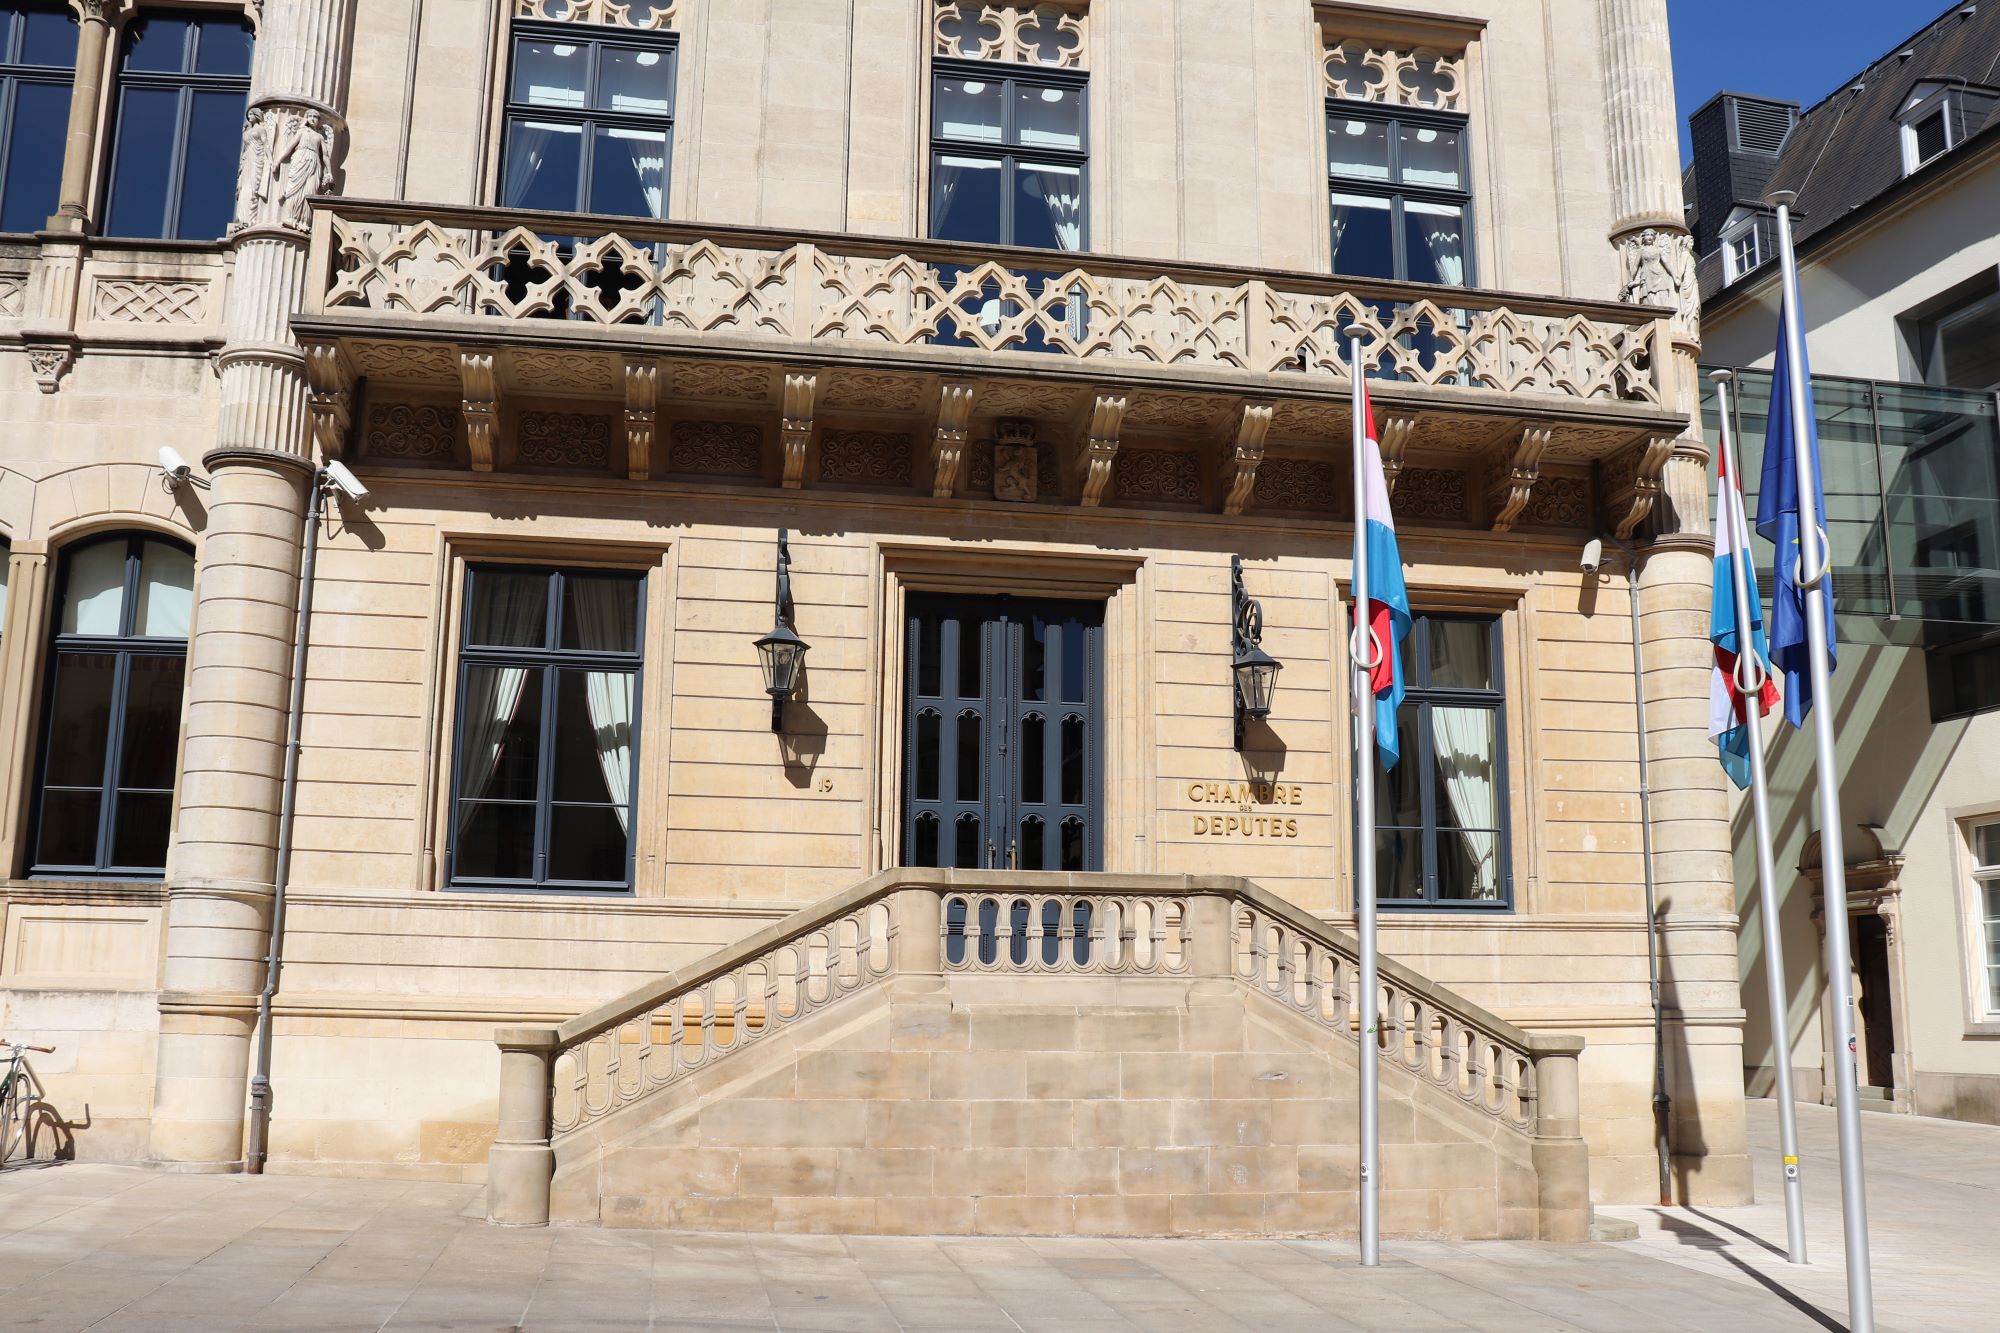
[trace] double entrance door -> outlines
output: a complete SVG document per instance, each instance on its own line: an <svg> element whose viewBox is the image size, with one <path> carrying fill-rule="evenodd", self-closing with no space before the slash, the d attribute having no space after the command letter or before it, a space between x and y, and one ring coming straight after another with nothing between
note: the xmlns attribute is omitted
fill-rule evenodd
<svg viewBox="0 0 2000 1333"><path fill-rule="evenodd" d="M1102 868L1102 603L911 593L906 624L902 864L910 866L1090 871Z"/></svg>

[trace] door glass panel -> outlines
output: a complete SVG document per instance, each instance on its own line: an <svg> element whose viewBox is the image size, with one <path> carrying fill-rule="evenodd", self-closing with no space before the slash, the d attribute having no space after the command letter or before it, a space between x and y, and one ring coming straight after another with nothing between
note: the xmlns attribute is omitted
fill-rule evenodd
<svg viewBox="0 0 2000 1333"><path fill-rule="evenodd" d="M1433 797L1436 822L1441 827L1481 829L1497 827L1495 778L1495 712L1482 708L1461 708L1433 705L1430 717L1435 779Z"/></svg>
<svg viewBox="0 0 2000 1333"><path fill-rule="evenodd" d="M962 620L954 623L952 628L957 637L958 669L958 697L967 700L982 698L983 654L982 632L976 623Z"/></svg>
<svg viewBox="0 0 2000 1333"><path fill-rule="evenodd" d="M915 832L912 864L921 867L938 867L939 821L935 815L928 812L918 816L915 822Z"/></svg>
<svg viewBox="0 0 2000 1333"><path fill-rule="evenodd" d="M941 732L941 716L935 710L925 709L917 718L915 741L915 799L933 801L939 799ZM933 860L917 862L923 865L935 865ZM935 828L931 834L934 844Z"/></svg>
<svg viewBox="0 0 2000 1333"><path fill-rule="evenodd" d="M1377 820L1379 826L1401 826L1421 828L1423 822L1421 802L1421 756L1416 753L1415 746L1419 731L1419 705L1407 703L1397 711L1399 741L1403 758L1391 769L1384 770L1378 761L1371 764L1375 775Z"/></svg>
<svg viewBox="0 0 2000 1333"><path fill-rule="evenodd" d="M1021 700L1027 702L1041 702L1045 699L1047 647L1049 623L1040 616L1030 617L1025 627L1022 660Z"/></svg>
<svg viewBox="0 0 2000 1333"><path fill-rule="evenodd" d="M620 819L621 809L600 805L557 805L551 809L548 877L556 881L625 882L627 832Z"/></svg>
<svg viewBox="0 0 2000 1333"><path fill-rule="evenodd" d="M1081 249L1082 227L1082 172L1078 166L1021 161L1015 169L1012 244L1037 248L1073 251Z"/></svg>
<svg viewBox="0 0 2000 1333"><path fill-rule="evenodd" d="M942 620L938 616L924 615L916 620L916 693L921 697L938 698L941 690Z"/></svg>
<svg viewBox="0 0 2000 1333"><path fill-rule="evenodd" d="M472 606L466 641L473 646L517 647L543 647L546 641L549 575L537 572L516 572L481 569L472 577Z"/></svg>
<svg viewBox="0 0 2000 1333"><path fill-rule="evenodd" d="M1377 890L1379 899L1419 901L1423 898L1423 876L1422 833L1418 830L1380 830L1377 834Z"/></svg>
<svg viewBox="0 0 2000 1333"><path fill-rule="evenodd" d="M934 160L932 183L932 236L942 239L994 244L1001 242L1002 177L1004 164L999 160L941 153Z"/></svg>
<svg viewBox="0 0 2000 1333"><path fill-rule="evenodd" d="M1436 851L1439 899L1451 901L1493 901L1498 899L1497 853L1498 841L1495 832L1440 828L1437 833Z"/></svg>
<svg viewBox="0 0 2000 1333"><path fill-rule="evenodd" d="M194 558L192 552L164 542L147 541L143 544L137 608L134 632L140 636L186 639L191 629Z"/></svg>
<svg viewBox="0 0 2000 1333"><path fill-rule="evenodd" d="M984 863L981 852L981 824L977 815L965 814L958 818L955 825L954 868L967 869L983 868Z"/></svg>
<svg viewBox="0 0 2000 1333"><path fill-rule="evenodd" d="M981 795L982 743L982 717L967 710L958 714L956 730L957 777L954 799L963 802L978 801Z"/></svg>
<svg viewBox="0 0 2000 1333"><path fill-rule="evenodd" d="M1384 198L1335 192L1332 196L1332 230L1335 273L1352 276L1395 278L1394 242L1390 202Z"/></svg>
<svg viewBox="0 0 2000 1333"><path fill-rule="evenodd" d="M579 208L583 126L557 121L515 119L509 123L502 195L505 208L566 211Z"/></svg>
<svg viewBox="0 0 2000 1333"><path fill-rule="evenodd" d="M1079 621L1071 619L1062 623L1060 641L1062 665L1062 701L1068 703L1084 703L1087 674L1085 629Z"/></svg>
<svg viewBox="0 0 2000 1333"><path fill-rule="evenodd" d="M1023 718L1020 729L1020 787L1021 799L1024 804L1042 804L1045 798L1045 719L1039 714L1030 714Z"/></svg>
<svg viewBox="0 0 2000 1333"><path fill-rule="evenodd" d="M129 660L124 726L119 763L119 786L129 788L153 789L171 792L174 784L185 658L175 655L133 655ZM127 809L121 801L119 816L121 838ZM119 864L136 864L120 856Z"/></svg>
<svg viewBox="0 0 2000 1333"><path fill-rule="evenodd" d="M1460 134L1457 130L1417 124L1405 124L1398 127L1401 176L1406 183L1455 189L1462 188Z"/></svg>
<svg viewBox="0 0 2000 1333"><path fill-rule="evenodd" d="M1330 172L1334 176L1383 181L1389 180L1388 125L1382 121L1336 117L1329 120L1328 131Z"/></svg>
<svg viewBox="0 0 2000 1333"><path fill-rule="evenodd" d="M1019 862L1020 868L1026 870L1045 870L1045 822L1038 816L1029 816L1022 821L1020 831Z"/></svg>
<svg viewBox="0 0 2000 1333"><path fill-rule="evenodd" d="M947 77L937 80L936 112L940 137L998 144L1002 138L1003 109L1001 99L1004 85L998 81Z"/></svg>
<svg viewBox="0 0 2000 1333"><path fill-rule="evenodd" d="M1429 641L1429 685L1434 688L1493 689L1492 652L1493 623L1487 621L1449 620L1433 618L1427 622Z"/></svg>
<svg viewBox="0 0 2000 1333"><path fill-rule="evenodd" d="M174 152L180 93L175 89L126 87L120 93L109 209L104 229L109 236L160 237L165 235L168 187Z"/></svg>
<svg viewBox="0 0 2000 1333"><path fill-rule="evenodd" d="M123 632L123 606L128 544L115 538L75 550L67 563L67 575L60 633L115 637Z"/></svg>
<svg viewBox="0 0 2000 1333"><path fill-rule="evenodd" d="M1458 206L1413 199L1404 201L1405 251L1409 281L1458 285L1465 281L1465 233L1464 210Z"/></svg>
<svg viewBox="0 0 2000 1333"><path fill-rule="evenodd" d="M589 45L540 39L518 41L516 45L512 100L542 106L581 109L587 102Z"/></svg>
<svg viewBox="0 0 2000 1333"><path fill-rule="evenodd" d="M621 817L630 799L633 709L635 678L632 672L563 670L558 678L552 799L559 803L590 803L616 807Z"/></svg>
<svg viewBox="0 0 2000 1333"><path fill-rule="evenodd" d="M459 877L478 879L503 879L526 880L532 878L535 823L534 803L468 802L461 805L461 828L458 836L456 870Z"/></svg>
<svg viewBox="0 0 2000 1333"><path fill-rule="evenodd" d="M1082 90L1077 88L1041 87L1020 82L1015 85L1015 142L1026 148L1053 148L1081 151L1083 147Z"/></svg>
<svg viewBox="0 0 2000 1333"><path fill-rule="evenodd" d="M662 214L666 179L667 141L665 132L619 126L595 128L588 207L591 212L618 216L656 218Z"/></svg>
<svg viewBox="0 0 2000 1333"><path fill-rule="evenodd" d="M1061 803L1068 805L1081 805L1084 800L1084 784L1086 760L1086 743L1085 726L1082 717L1072 714L1065 717L1061 725Z"/></svg>
<svg viewBox="0 0 2000 1333"><path fill-rule="evenodd" d="M658 50L644 50L606 45L601 48L597 105L614 111L663 114L672 110L671 64L666 53Z"/></svg>
<svg viewBox="0 0 2000 1333"><path fill-rule="evenodd" d="M564 575L564 595L560 647L584 651L630 653L638 651L639 579L626 577L575 575ZM481 575L481 582L491 576Z"/></svg>
<svg viewBox="0 0 2000 1333"><path fill-rule="evenodd" d="M108 654L61 653L56 659L45 782L50 787L98 787L104 780L112 698L117 658Z"/></svg>
<svg viewBox="0 0 2000 1333"><path fill-rule="evenodd" d="M466 668L461 731L460 791L469 799L535 802L536 798L542 711L542 669L477 665Z"/></svg>
<svg viewBox="0 0 2000 1333"><path fill-rule="evenodd" d="M180 240L212 240L222 237L234 210L237 160L243 136L247 94L241 91L197 90L193 92L177 219L174 234Z"/></svg>
<svg viewBox="0 0 2000 1333"><path fill-rule="evenodd" d="M94 790L48 791L44 792L36 864L44 866L94 866L97 861L97 844L102 792Z"/></svg>
<svg viewBox="0 0 2000 1333"><path fill-rule="evenodd" d="M1086 847L1084 822L1079 818L1072 816L1064 820L1060 826L1061 856L1060 869L1066 871L1083 871L1086 867Z"/></svg>

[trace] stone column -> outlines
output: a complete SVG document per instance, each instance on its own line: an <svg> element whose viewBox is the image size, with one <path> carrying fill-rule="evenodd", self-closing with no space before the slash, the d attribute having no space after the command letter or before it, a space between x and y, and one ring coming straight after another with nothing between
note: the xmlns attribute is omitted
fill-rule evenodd
<svg viewBox="0 0 2000 1333"><path fill-rule="evenodd" d="M90 173L99 126L103 78L113 19L122 15L125 0L69 0L79 19L78 44L57 212L47 219L48 231L86 232L90 229L89 204Z"/></svg>
<svg viewBox="0 0 2000 1333"><path fill-rule="evenodd" d="M1653 799L1654 856L1676 1187L1689 1202L1721 1204L1749 1201L1751 1190L1744 1117L1742 1017L1736 946L1737 919L1729 822L1723 775L1707 736L1708 677L1713 655L1707 636L1712 580L1708 463L1699 410L1700 301L1691 238L1684 227L1666 0L1603 0L1600 9L1610 134L1612 222L1609 238L1623 261L1622 299L1672 309L1666 363L1659 366L1664 402L1689 419L1665 458L1639 558L1638 592Z"/></svg>
<svg viewBox="0 0 2000 1333"><path fill-rule="evenodd" d="M156 1159L190 1170L232 1170L239 1166L256 992L261 988L275 874L285 725L303 522L312 466L304 355L289 334L305 282L310 221L306 198L331 189L343 122L335 103L344 88L352 0L267 0L254 57L232 239L235 260L218 363L221 405L217 447L204 458L212 483L186 690L186 732L176 840L170 859L168 933L151 1150Z"/></svg>

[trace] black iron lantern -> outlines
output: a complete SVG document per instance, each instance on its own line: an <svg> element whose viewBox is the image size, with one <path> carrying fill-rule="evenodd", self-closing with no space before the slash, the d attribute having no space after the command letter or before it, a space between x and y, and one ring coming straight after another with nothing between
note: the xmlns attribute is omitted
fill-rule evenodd
<svg viewBox="0 0 2000 1333"><path fill-rule="evenodd" d="M793 609L789 579L790 562L787 530L780 529L778 535L776 617L774 628L756 641L768 695L772 703L771 728L774 733L783 731L783 704L797 691L809 645L792 628Z"/></svg>
<svg viewBox="0 0 2000 1333"><path fill-rule="evenodd" d="M1246 595L1243 583L1241 557L1232 557L1233 648L1231 667L1234 684L1234 746L1240 752L1243 747L1245 717L1266 718L1271 711L1277 678L1283 664L1263 650L1260 643L1263 626L1261 604Z"/></svg>

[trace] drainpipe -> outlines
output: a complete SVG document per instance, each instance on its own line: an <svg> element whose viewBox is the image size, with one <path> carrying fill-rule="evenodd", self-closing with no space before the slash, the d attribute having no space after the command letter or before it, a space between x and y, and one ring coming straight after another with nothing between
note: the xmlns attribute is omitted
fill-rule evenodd
<svg viewBox="0 0 2000 1333"><path fill-rule="evenodd" d="M325 468L315 468L310 480L293 647L272 916L265 960L266 976L258 1001L258 1043L255 1068L250 1085L250 1118L245 1157L245 1172L261 1175L267 1157L271 1101L272 1006L282 962L282 946L295 809L307 643L320 522L329 479Z"/></svg>
<svg viewBox="0 0 2000 1333"><path fill-rule="evenodd" d="M1649 989L1652 1014L1654 1057L1652 1106L1654 1115L1660 1205L1672 1206L1671 1167L1671 1100L1668 1092L1665 1053L1663 997L1660 960L1661 950L1656 902L1648 740L1643 676L1644 666L1638 598L1636 550L1630 542L1614 536L1607 538L1624 555L1632 640L1639 767L1639 789L1649 973Z"/></svg>

